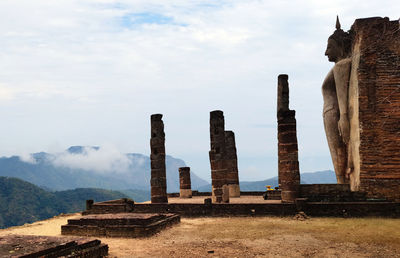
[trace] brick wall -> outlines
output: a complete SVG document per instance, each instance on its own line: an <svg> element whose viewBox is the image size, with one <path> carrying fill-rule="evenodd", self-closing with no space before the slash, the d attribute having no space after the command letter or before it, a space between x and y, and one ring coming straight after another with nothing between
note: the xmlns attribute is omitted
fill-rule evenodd
<svg viewBox="0 0 400 258"><path fill-rule="evenodd" d="M387 18L368 18L356 20L352 28L354 39L353 49L357 55L352 58L359 59L357 72L358 92L359 147L359 171L353 181L360 180L356 184L359 190L367 192L369 197L378 198L384 197L394 200L400 200L400 33L398 21L391 21Z"/></svg>

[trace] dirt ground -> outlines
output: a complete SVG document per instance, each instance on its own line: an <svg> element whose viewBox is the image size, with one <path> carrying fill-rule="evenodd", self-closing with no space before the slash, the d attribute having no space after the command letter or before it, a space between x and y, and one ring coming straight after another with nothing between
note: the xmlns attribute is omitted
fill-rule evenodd
<svg viewBox="0 0 400 258"><path fill-rule="evenodd" d="M291 218L267 217L236 217L234 218L182 218L181 223L165 230L149 238L132 239L112 238L99 238L104 243L108 244L110 257L273 257L400 257L400 219L369 218L365 219L321 218L313 218L302 221ZM0 235L14 234L37 235L60 236L60 226L67 223L67 219L79 217L79 213L65 216L61 216L27 225L0 230Z"/></svg>

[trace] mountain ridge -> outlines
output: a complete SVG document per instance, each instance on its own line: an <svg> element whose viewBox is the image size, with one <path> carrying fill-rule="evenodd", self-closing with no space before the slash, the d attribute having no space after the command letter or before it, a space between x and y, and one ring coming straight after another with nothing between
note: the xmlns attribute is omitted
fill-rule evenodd
<svg viewBox="0 0 400 258"><path fill-rule="evenodd" d="M324 170L322 171L311 172L301 173L300 176L301 184L320 184L324 183L329 184L333 184L337 183L336 178L334 171L330 170ZM278 176L264 180L256 181L240 181L240 187L241 191L266 191L266 185L270 185L272 187L278 187ZM200 187L199 190L201 192L211 192L211 184L208 185Z"/></svg>

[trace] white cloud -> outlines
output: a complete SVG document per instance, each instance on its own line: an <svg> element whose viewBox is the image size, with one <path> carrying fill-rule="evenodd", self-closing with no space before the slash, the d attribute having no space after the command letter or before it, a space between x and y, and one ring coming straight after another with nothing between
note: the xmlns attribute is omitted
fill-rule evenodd
<svg viewBox="0 0 400 258"><path fill-rule="evenodd" d="M15 92L16 91L12 89L3 84L0 84L0 102L10 101L10 100L14 99Z"/></svg>
<svg viewBox="0 0 400 258"><path fill-rule="evenodd" d="M124 147L124 151L149 153L149 114L157 112L164 113L167 135L167 153L182 158L196 170L208 176L207 152L209 147L208 124L208 112L214 109L225 110L227 128L234 130L240 143L239 153L245 155L270 156L276 154L276 134L248 125L275 122L276 79L279 73L289 73L291 89L291 107L297 110L298 127L308 131L299 131L300 157L320 153L329 154L324 135L321 116L322 100L320 85L330 66L323 54L327 38L334 30L336 14L340 15L343 29L349 29L355 18L373 16L388 16L393 19L398 19L397 1L319 1L315 0L281 1L258 0L214 1L104 0L100 1L84 0L1 0L0 9L0 102L10 104L8 109L0 110L0 116L8 125L0 129L0 135L5 135L0 152L15 148L42 150L55 141L66 147L74 143L92 145L106 141ZM171 22L126 25L120 20L127 15L147 13L171 18ZM270 164L260 162L257 169L264 171ZM193 156L201 157L202 162L190 161ZM75 158L69 162L79 164Z"/></svg>
<svg viewBox="0 0 400 258"><path fill-rule="evenodd" d="M145 162L147 162L149 160L148 157L144 156L134 156L130 157L132 164L139 167L144 166Z"/></svg>
<svg viewBox="0 0 400 258"><path fill-rule="evenodd" d="M98 149L90 147L84 147L83 153L71 153L66 151L62 153L56 154L51 161L55 166L62 166L71 168L76 169L81 169L95 172L106 173L114 172L119 173L127 172L128 169L132 162L127 156L119 151L115 147L110 145L106 145Z"/></svg>
<svg viewBox="0 0 400 258"><path fill-rule="evenodd" d="M18 155L19 159L23 162L29 163L31 164L35 164L37 163L35 158L31 155L33 154L26 153L22 153Z"/></svg>

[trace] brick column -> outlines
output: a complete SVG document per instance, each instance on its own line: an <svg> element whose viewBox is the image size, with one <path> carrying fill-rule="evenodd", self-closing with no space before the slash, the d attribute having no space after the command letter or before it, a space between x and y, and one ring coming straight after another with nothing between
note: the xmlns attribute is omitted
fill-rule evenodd
<svg viewBox="0 0 400 258"><path fill-rule="evenodd" d="M164 125L162 119L162 114L152 114L151 117L151 138L150 143L151 149L151 153L150 157L151 161L151 203L168 203L167 193L166 176L165 153L165 142Z"/></svg>
<svg viewBox="0 0 400 258"><path fill-rule="evenodd" d="M387 18L373 17L374 18L357 19L352 26L354 37L352 52L352 69L349 88L350 149L354 170L350 175L350 183L352 191L359 191L366 192L368 198L386 198L390 200L400 202L400 43L399 21Z"/></svg>
<svg viewBox="0 0 400 258"><path fill-rule="evenodd" d="M228 171L227 174L227 182L229 186L229 196L232 197L240 197L240 190L238 172L237 155L235 143L235 136L233 131L225 131L226 156L226 162Z"/></svg>
<svg viewBox="0 0 400 258"><path fill-rule="evenodd" d="M212 189L212 200L214 203L229 202L229 189L226 178L227 176L227 171L225 159L226 148L225 143L224 117L222 111L217 110L210 112L210 135L211 149L209 153L210 163L211 167Z"/></svg>
<svg viewBox="0 0 400 258"><path fill-rule="evenodd" d="M289 94L288 75L282 74L278 76L278 96L277 109L278 131L278 173L279 181L282 197L282 202L293 202L298 196L300 182L300 178L298 156L298 149L296 127L295 110L289 110Z"/></svg>
<svg viewBox="0 0 400 258"><path fill-rule="evenodd" d="M179 170L180 188L180 198L192 198L191 182L190 175L190 167L180 167Z"/></svg>

